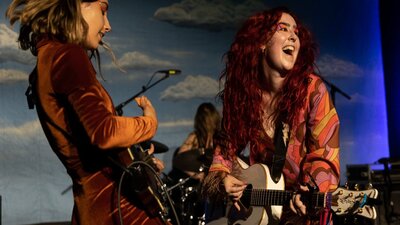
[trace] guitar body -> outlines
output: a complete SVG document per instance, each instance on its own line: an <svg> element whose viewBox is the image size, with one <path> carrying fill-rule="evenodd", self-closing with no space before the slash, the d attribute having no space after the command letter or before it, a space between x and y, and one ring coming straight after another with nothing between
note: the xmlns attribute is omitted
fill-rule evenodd
<svg viewBox="0 0 400 225"><path fill-rule="evenodd" d="M246 200L242 198L239 204L241 209L238 209L230 203L228 206L228 213L227 218L221 218L217 220L212 221L207 225L256 225L277 224L282 213L282 206L253 206ZM253 189L261 189L280 190L284 190L284 181L283 174L280 178L278 183L275 183L271 178L270 174L269 169L266 165L260 164L256 164L249 167L245 162L238 158L237 159L241 170L240 172L241 176L240 179L251 185Z"/></svg>
<svg viewBox="0 0 400 225"><path fill-rule="evenodd" d="M277 223L282 213L282 206L252 206L246 201L242 199L239 210L234 206L229 209L228 214L228 224L239 225L237 224L246 225L258 225L273 224ZM242 178L241 179L247 183L252 185L252 189L284 190L284 179L282 174L277 184L271 178L270 174L269 169L266 165L260 164L256 164L250 167L244 162L238 158L238 162L240 166Z"/></svg>
<svg viewBox="0 0 400 225"><path fill-rule="evenodd" d="M133 193L136 198L140 200L145 210L146 210L150 217L158 217L161 215L167 215L167 210L164 206L164 200L160 189L161 185L156 178L156 174L154 174L148 166L144 165L145 163L152 166L152 159L150 155L139 146L132 146L136 148L132 150L129 148L119 153L119 162L129 169L130 173L126 175L126 182L124 182L124 189L127 189L128 192ZM132 166L132 162L139 162L144 164L137 164Z"/></svg>

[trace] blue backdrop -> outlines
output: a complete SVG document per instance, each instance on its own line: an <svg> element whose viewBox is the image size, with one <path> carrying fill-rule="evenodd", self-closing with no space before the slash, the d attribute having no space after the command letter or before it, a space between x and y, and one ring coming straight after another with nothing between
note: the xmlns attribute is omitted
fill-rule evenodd
<svg viewBox="0 0 400 225"><path fill-rule="evenodd" d="M114 68L106 54L102 54L103 72L107 81L103 83L117 104L139 92L154 71L171 68L181 69L184 73L169 78L145 93L152 101L158 112L160 124L155 140L166 144L171 150L157 156L165 160L167 173L171 167L172 151L181 144L192 129L195 110L202 101L211 101L221 108L214 98L219 89L217 80L223 67L222 56L227 50L241 21L250 14L262 8L269 8L279 5L274 1L240 0L209 1L205 0L163 0L141 1L110 0L109 18L113 29L104 39L112 45L121 65L128 73L122 73ZM291 8L313 32L320 48L317 64L324 78L350 96L350 100L336 91L335 98L341 122L341 149L342 183L345 179L346 165L366 163L379 170L380 164L374 164L378 159L389 156L388 131L383 70L378 0L360 0L310 1L283 0L278 3ZM3 224L24 224L47 221L69 221L72 209L72 196L68 188L71 182L63 167L49 147L34 112L28 110L24 94L27 84L27 76L35 64L35 59L27 52L19 51L16 42L18 27L10 28L4 17L0 17L0 192L3 198ZM391 87L395 97L390 97L389 111L395 107L398 115L398 104L392 99L398 99L398 90L390 80L385 84ZM124 108L125 115L137 115L141 113L133 103ZM0 11L3 16L9 0L1 0ZM397 61L388 69L398 84L398 70L391 70ZM388 36L399 27L395 24L388 27ZM390 44L385 51L399 52L397 43L397 50L393 50Z"/></svg>

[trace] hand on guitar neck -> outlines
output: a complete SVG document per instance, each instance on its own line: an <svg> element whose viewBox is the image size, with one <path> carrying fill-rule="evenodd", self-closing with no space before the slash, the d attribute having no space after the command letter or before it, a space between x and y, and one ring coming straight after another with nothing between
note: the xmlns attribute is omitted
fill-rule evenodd
<svg viewBox="0 0 400 225"><path fill-rule="evenodd" d="M294 194L292 198L289 203L290 207L290 208L295 214L300 215L302 216L307 215L307 209L306 205L301 199L301 194ZM306 186L300 185L299 187L301 192L305 193L310 191L308 187Z"/></svg>

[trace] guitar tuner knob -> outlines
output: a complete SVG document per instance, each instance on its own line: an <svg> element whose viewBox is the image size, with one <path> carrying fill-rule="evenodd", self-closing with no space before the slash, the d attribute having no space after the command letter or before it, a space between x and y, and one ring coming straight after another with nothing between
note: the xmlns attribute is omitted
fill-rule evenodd
<svg viewBox="0 0 400 225"><path fill-rule="evenodd" d="M363 213L363 209L361 208L360 208L356 211L360 214Z"/></svg>
<svg viewBox="0 0 400 225"><path fill-rule="evenodd" d="M364 192L362 192L358 195L360 196L364 196Z"/></svg>
<svg viewBox="0 0 400 225"><path fill-rule="evenodd" d="M354 189L358 191L360 187L359 186L358 184L355 184Z"/></svg>
<svg viewBox="0 0 400 225"><path fill-rule="evenodd" d="M343 193L343 190L341 190L337 193L340 195L344 194Z"/></svg>
<svg viewBox="0 0 400 225"><path fill-rule="evenodd" d="M353 197L353 193L352 192L348 194L350 195L348 196Z"/></svg>
<svg viewBox="0 0 400 225"><path fill-rule="evenodd" d="M341 207L340 209L339 207L336 211L338 212L336 213L341 213L342 211Z"/></svg>
<svg viewBox="0 0 400 225"><path fill-rule="evenodd" d="M346 189L349 189L349 185L347 181L346 182L344 186Z"/></svg>

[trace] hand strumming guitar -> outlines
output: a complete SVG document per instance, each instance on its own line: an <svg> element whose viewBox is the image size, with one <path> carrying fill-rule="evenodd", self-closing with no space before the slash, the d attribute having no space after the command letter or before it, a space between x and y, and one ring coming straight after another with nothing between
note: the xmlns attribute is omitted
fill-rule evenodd
<svg viewBox="0 0 400 225"><path fill-rule="evenodd" d="M233 176L228 174L223 180L223 185L224 183L225 190L228 195L233 201L236 208L238 209L240 208L237 202L242 196L243 194L243 192L247 185L246 183L238 179Z"/></svg>
<svg viewBox="0 0 400 225"><path fill-rule="evenodd" d="M162 160L159 159L155 157L153 157L152 160L153 163L157 172L161 173L164 170L165 166ZM148 150L148 154L151 155L154 153L154 145L152 144L150 144L150 149Z"/></svg>

